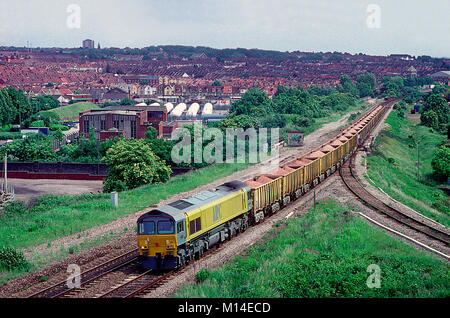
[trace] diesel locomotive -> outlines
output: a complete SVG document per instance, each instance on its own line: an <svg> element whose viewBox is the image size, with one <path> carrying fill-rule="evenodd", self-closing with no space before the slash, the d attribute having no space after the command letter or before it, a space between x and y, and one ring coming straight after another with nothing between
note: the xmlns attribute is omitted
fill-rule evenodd
<svg viewBox="0 0 450 318"><path fill-rule="evenodd" d="M200 256L211 247L232 237L254 224L261 222L265 217L274 213L302 195L336 170L349 158L384 114L387 107L380 104L372 109L330 141L302 156L282 164L274 171L243 181L234 181L222 184L215 189L201 192L154 209L140 216L137 222L137 241L142 267L149 269L172 269L183 265L194 258ZM387 105L393 105L388 100Z"/></svg>

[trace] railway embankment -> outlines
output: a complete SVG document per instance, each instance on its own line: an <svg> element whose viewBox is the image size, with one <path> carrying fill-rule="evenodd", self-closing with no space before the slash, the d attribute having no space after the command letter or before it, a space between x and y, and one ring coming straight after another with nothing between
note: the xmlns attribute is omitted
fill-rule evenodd
<svg viewBox="0 0 450 318"><path fill-rule="evenodd" d="M436 186L440 185L433 179L431 164L434 152L446 137L435 132L424 126L419 125L416 121L397 115L397 111L392 111L386 119L385 125L378 127L379 133L373 150L369 153L360 152L355 159L356 171L367 190L377 197L389 204L409 214L420 214L427 222L435 224L439 223L448 229L450 225L450 197ZM418 147L413 140L419 140Z"/></svg>

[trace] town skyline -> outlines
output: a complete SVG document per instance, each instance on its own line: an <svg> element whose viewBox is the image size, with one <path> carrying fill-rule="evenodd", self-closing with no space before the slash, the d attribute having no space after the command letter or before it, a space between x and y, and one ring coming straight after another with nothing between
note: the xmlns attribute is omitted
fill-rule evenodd
<svg viewBox="0 0 450 318"><path fill-rule="evenodd" d="M240 48L284 51L361 53L369 55L407 54L415 56L428 55L439 58L449 56L450 44L444 40L450 28L450 22L446 17L450 3L441 0L423 4L419 1L411 1L406 5L400 1L345 1L338 4L327 0L314 3L286 0L276 4L270 1L227 1L226 5L206 1L188 2L170 1L163 3L152 1L131 0L125 4L118 1L92 3L82 0L73 5L72 1L58 1L43 0L36 3L17 1L10 4L0 3L0 46L26 47L30 41L32 47L51 47L66 48L79 47L82 40L91 39L101 43L101 47L138 48L161 45L205 46L219 49L230 48Z"/></svg>

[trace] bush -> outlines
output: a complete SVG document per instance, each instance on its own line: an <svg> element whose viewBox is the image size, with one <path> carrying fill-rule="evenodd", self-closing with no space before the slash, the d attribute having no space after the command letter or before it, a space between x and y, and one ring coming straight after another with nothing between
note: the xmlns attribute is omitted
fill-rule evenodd
<svg viewBox="0 0 450 318"><path fill-rule="evenodd" d="M423 113L422 112L421 118L420 118L423 125L436 129L439 129L439 122L437 114L432 110L430 110Z"/></svg>
<svg viewBox="0 0 450 318"><path fill-rule="evenodd" d="M27 208L24 202L18 200L16 201L10 202L9 204L5 205L3 210L0 213L0 220L2 216L12 216L25 213L27 210Z"/></svg>
<svg viewBox="0 0 450 318"><path fill-rule="evenodd" d="M22 251L17 251L10 247L0 247L0 269L12 271L10 270L27 270L32 266L27 260L24 255Z"/></svg>
<svg viewBox="0 0 450 318"><path fill-rule="evenodd" d="M209 278L211 273L207 270L205 269L201 269L201 270L197 272L195 277L197 282L197 283L201 283L207 279Z"/></svg>
<svg viewBox="0 0 450 318"><path fill-rule="evenodd" d="M172 171L161 159L154 154L144 139L128 140L122 139L107 150L105 160L108 165L108 174L104 182L104 192L117 191L123 190L123 184L128 189L132 189L146 184L155 183L166 182L169 178Z"/></svg>
<svg viewBox="0 0 450 318"><path fill-rule="evenodd" d="M354 120L359 116L360 116L361 113L359 112L355 113L354 113L350 115L348 121L350 122Z"/></svg>
<svg viewBox="0 0 450 318"><path fill-rule="evenodd" d="M444 180L450 177L450 148L449 148L445 146L441 146L435 153L431 163L435 177L440 180Z"/></svg>

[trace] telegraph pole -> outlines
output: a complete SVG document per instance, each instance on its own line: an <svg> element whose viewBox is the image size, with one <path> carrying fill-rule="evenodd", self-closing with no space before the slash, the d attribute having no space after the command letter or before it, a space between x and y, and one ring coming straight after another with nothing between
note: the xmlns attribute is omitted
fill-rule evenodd
<svg viewBox="0 0 450 318"><path fill-rule="evenodd" d="M417 176L419 183L420 181L420 167L419 169L420 164L419 149L419 143L417 140Z"/></svg>

